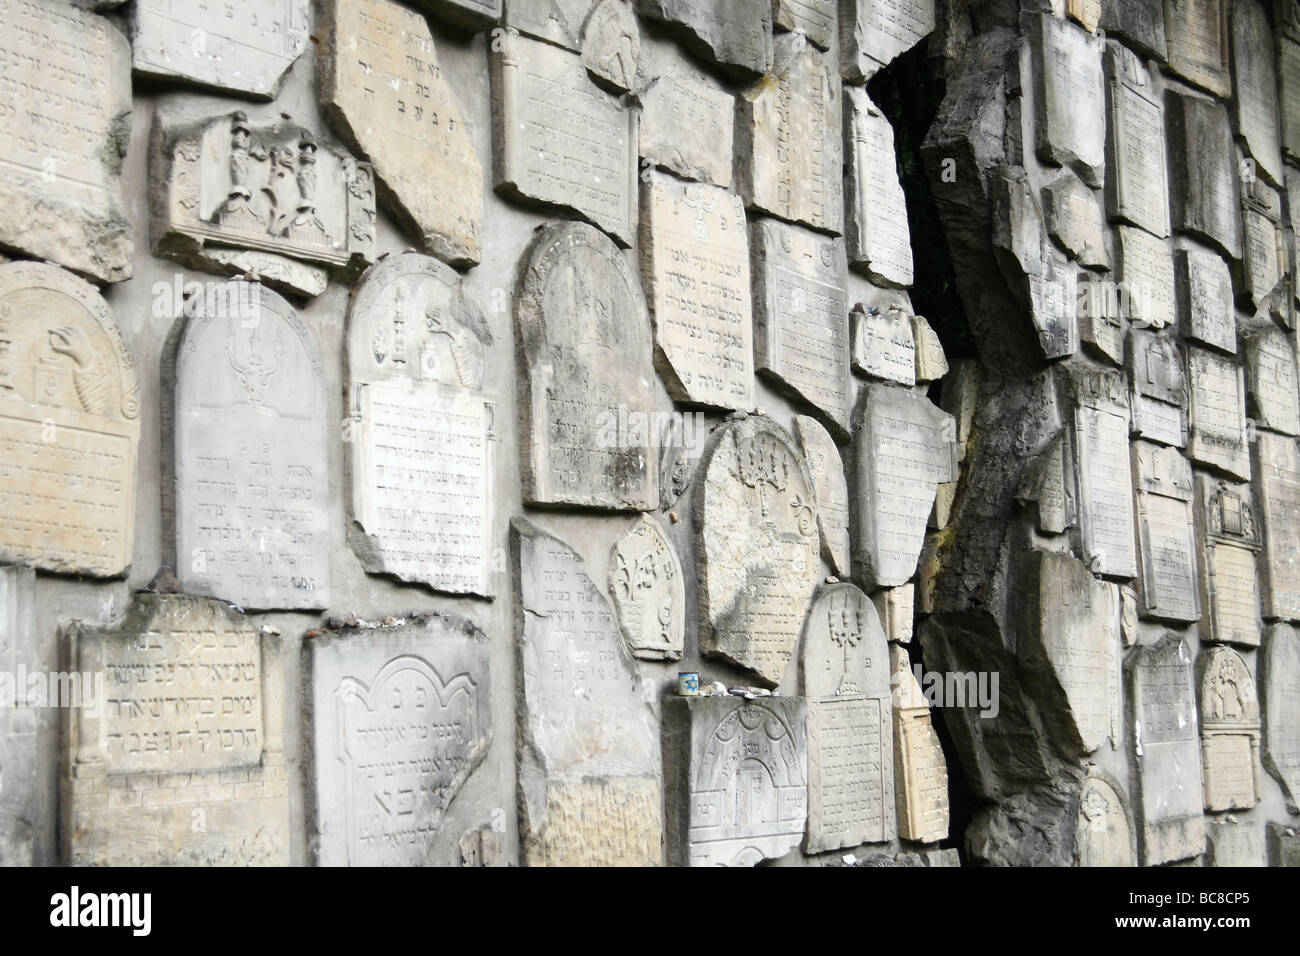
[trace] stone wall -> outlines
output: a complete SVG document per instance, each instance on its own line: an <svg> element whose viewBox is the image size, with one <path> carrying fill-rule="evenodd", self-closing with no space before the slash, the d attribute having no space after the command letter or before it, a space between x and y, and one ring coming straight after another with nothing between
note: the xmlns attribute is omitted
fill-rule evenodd
<svg viewBox="0 0 1300 956"><path fill-rule="evenodd" d="M1159 1L699 0L231 0L220 16L174 1L0 0L0 676L36 705L0 710L0 863L360 865L956 864L1260 864L1294 857L1300 704L1300 521L1294 234L1300 175L1300 4ZM700 693L678 695L678 672L700 673Z"/></svg>

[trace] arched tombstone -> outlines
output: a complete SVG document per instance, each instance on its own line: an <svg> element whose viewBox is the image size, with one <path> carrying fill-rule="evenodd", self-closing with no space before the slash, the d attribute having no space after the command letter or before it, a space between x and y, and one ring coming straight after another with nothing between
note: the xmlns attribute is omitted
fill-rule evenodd
<svg viewBox="0 0 1300 956"><path fill-rule="evenodd" d="M1208 810L1250 809L1259 802L1261 719L1255 682L1245 661L1235 650L1221 645L1205 650L1198 662L1198 675L1205 806Z"/></svg>

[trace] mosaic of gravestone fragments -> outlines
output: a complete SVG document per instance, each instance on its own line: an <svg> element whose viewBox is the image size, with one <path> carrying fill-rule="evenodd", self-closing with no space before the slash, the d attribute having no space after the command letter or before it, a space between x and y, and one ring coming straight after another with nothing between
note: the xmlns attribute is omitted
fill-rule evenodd
<svg viewBox="0 0 1300 956"><path fill-rule="evenodd" d="M516 866L857 865L1300 866L1300 383L1296 242L1300 211L1300 0L229 0L223 3L0 1L0 865Z"/></svg>

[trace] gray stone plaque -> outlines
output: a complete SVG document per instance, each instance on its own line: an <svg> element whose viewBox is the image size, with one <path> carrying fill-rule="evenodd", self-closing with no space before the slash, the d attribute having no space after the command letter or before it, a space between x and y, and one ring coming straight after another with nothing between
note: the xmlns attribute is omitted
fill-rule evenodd
<svg viewBox="0 0 1300 956"><path fill-rule="evenodd" d="M1080 867L1136 867L1136 839L1127 800L1118 781L1103 772L1093 769L1085 780L1079 796L1079 811L1075 834L1074 865Z"/></svg>
<svg viewBox="0 0 1300 956"><path fill-rule="evenodd" d="M892 644L889 649L893 692L895 795L899 837L903 839L923 843L933 843L948 837L949 819L948 773L946 761L936 732L933 727L929 706L912 669L906 648Z"/></svg>
<svg viewBox="0 0 1300 956"><path fill-rule="evenodd" d="M936 28L935 5L927 0L839 0L839 30L841 73L846 80L863 81L870 79L877 71L914 46Z"/></svg>
<svg viewBox="0 0 1300 956"><path fill-rule="evenodd" d="M1144 228L1157 237L1167 237L1170 228L1167 178L1164 113L1159 93L1141 58L1116 42L1107 43L1105 62L1109 115L1106 190L1107 208L1110 216Z"/></svg>
<svg viewBox="0 0 1300 956"><path fill-rule="evenodd" d="M1250 155L1273 183L1282 184L1283 176L1280 146L1278 84L1274 63L1273 32L1264 5L1257 0L1239 0L1230 5L1231 28L1236 95L1233 101L1238 122L1238 128Z"/></svg>
<svg viewBox="0 0 1300 956"><path fill-rule="evenodd" d="M1289 435L1300 435L1300 393L1298 389L1296 356L1291 336L1272 326L1256 330L1245 340L1248 411L1260 426Z"/></svg>
<svg viewBox="0 0 1300 956"><path fill-rule="evenodd" d="M1169 154L1171 158L1172 224L1176 228L1209 241L1234 260L1241 259L1242 247L1238 173L1235 162L1235 149L1226 108L1220 104L1171 90L1166 95L1165 107ZM1218 4L1221 0L1182 0L1194 5L1207 3Z"/></svg>
<svg viewBox="0 0 1300 956"><path fill-rule="evenodd" d="M734 127L734 98L724 91L686 77L668 74L657 77L639 96L642 105L639 135L639 153L643 159L683 177L725 187L731 186Z"/></svg>
<svg viewBox="0 0 1300 956"><path fill-rule="evenodd" d="M1203 604L1209 611L1201 620L1201 640L1225 642L1251 647L1260 645L1260 594L1257 578L1257 554L1260 548L1260 527L1248 484L1234 484L1198 474L1195 518L1203 551L1200 573Z"/></svg>
<svg viewBox="0 0 1300 956"><path fill-rule="evenodd" d="M1073 24L1047 14L1041 14L1030 35L1035 54L1036 151L1046 163L1073 168L1088 186L1100 187L1104 180L1106 121L1102 57L1105 46L1104 37L1091 35Z"/></svg>
<svg viewBox="0 0 1300 956"><path fill-rule="evenodd" d="M1281 786L1289 811L1294 815L1300 802L1300 636L1291 624L1279 623L1269 628L1259 662L1263 708L1263 761L1265 767Z"/></svg>
<svg viewBox="0 0 1300 956"><path fill-rule="evenodd" d="M1259 800L1261 718L1255 683L1243 658L1232 648L1216 646L1205 649L1198 662L1199 697L1205 808L1212 811L1253 808Z"/></svg>
<svg viewBox="0 0 1300 956"><path fill-rule="evenodd" d="M682 657L685 631L686 595L682 569L674 547L659 522L642 514L615 542L610 554L609 591L621 632L633 656L647 660L678 660Z"/></svg>
<svg viewBox="0 0 1300 956"><path fill-rule="evenodd" d="M1187 350L1190 400L1190 435L1187 452L1192 459L1201 464L1219 468L1231 475L1248 480L1251 474L1246 436L1244 381L1242 371L1229 358L1191 345Z"/></svg>
<svg viewBox="0 0 1300 956"><path fill-rule="evenodd" d="M1137 574L1132 483L1129 456L1129 418L1122 377L1116 373L1091 373L1083 378L1074 415L1074 454L1083 554L1093 572L1113 577L1132 578Z"/></svg>
<svg viewBox="0 0 1300 956"><path fill-rule="evenodd" d="M634 0L636 11L644 17L662 23L682 36L685 43L692 51L726 70L748 75L767 73L773 65L772 5L770 0Z"/></svg>
<svg viewBox="0 0 1300 956"><path fill-rule="evenodd" d="M905 197L898 178L894 145L894 131L889 121L876 107L863 88L845 87L843 96L846 209L845 232L850 265L876 282L888 286L909 287L913 281L913 262Z"/></svg>
<svg viewBox="0 0 1300 956"><path fill-rule="evenodd" d="M1266 619L1300 620L1300 450L1295 439L1260 432L1255 440L1252 456L1263 531L1263 614Z"/></svg>
<svg viewBox="0 0 1300 956"><path fill-rule="evenodd" d="M42 842L38 822L40 815L39 758L40 711L30 704L27 682L18 675L37 675L44 669L37 640L35 613L36 601L34 572L31 568L0 566L0 674L4 675L5 700L0 710L0 757L4 786L0 790L0 867L29 867L38 862L38 845Z"/></svg>
<svg viewBox="0 0 1300 956"><path fill-rule="evenodd" d="M1237 351L1236 321L1233 300L1232 278L1227 263L1217 254L1196 249L1181 249L1176 252L1175 285L1178 297L1179 329L1183 336L1232 354Z"/></svg>
<svg viewBox="0 0 1300 956"><path fill-rule="evenodd" d="M1136 441L1131 447L1137 491L1138 533L1142 559L1139 592L1144 617L1176 622L1193 622L1201 618L1192 503L1194 496L1192 467L1177 449Z"/></svg>
<svg viewBox="0 0 1300 956"><path fill-rule="evenodd" d="M813 480L817 506L817 518L820 534L822 555L835 573L846 577L850 574L849 494L841 455L831 435L817 420L806 416L795 416L794 421L794 432Z"/></svg>
<svg viewBox="0 0 1300 956"><path fill-rule="evenodd" d="M1231 97L1232 87L1229 71L1229 46L1226 0L1164 0L1169 63L1173 70L1182 77L1222 97Z"/></svg>

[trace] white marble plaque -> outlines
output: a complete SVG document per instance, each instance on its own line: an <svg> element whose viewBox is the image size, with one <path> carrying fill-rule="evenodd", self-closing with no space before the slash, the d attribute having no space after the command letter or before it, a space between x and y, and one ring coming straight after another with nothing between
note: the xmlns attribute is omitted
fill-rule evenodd
<svg viewBox="0 0 1300 956"><path fill-rule="evenodd" d="M1131 394L1132 430L1134 435L1181 448L1187 444L1188 428L1186 406L1186 376L1182 351L1172 335L1134 329L1129 336L1129 364L1133 386Z"/></svg>
<svg viewBox="0 0 1300 956"><path fill-rule="evenodd" d="M164 432L164 458L171 472L164 481L164 514L170 517L175 570L184 592L220 598L247 609L326 608L330 600L329 462L325 391L320 357L314 337L286 300L254 282L210 283L184 324L175 353L164 358L164 397L171 400Z"/></svg>
<svg viewBox="0 0 1300 956"><path fill-rule="evenodd" d="M1136 840L1128 804L1117 781L1100 771L1093 771L1085 781L1080 794L1079 813L1075 837L1074 865L1081 867L1136 867Z"/></svg>
<svg viewBox="0 0 1300 956"><path fill-rule="evenodd" d="M495 474L495 405L485 394L484 377L492 338L485 318L464 293L457 273L439 261L411 252L390 255L366 272L350 301L347 329L347 459L349 471L349 542L366 569L447 592L492 596L491 554L495 546L493 494Z"/></svg>

